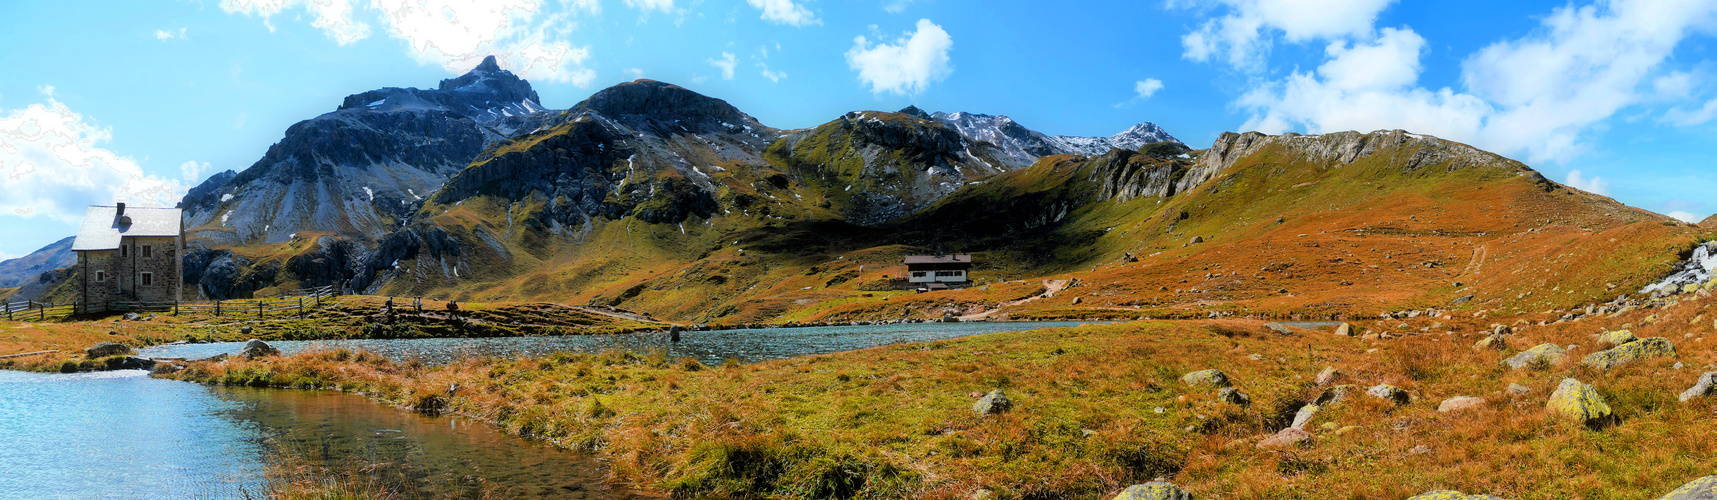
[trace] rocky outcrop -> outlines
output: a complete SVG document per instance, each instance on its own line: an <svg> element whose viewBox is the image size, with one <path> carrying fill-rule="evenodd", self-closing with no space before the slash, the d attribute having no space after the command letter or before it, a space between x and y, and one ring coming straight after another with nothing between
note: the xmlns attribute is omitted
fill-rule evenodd
<svg viewBox="0 0 1717 500"><path fill-rule="evenodd" d="M1088 165L1090 180L1099 186L1098 199L1121 201L1142 197L1166 197L1178 194L1177 184L1187 173L1192 164L1190 160L1173 157L1162 157L1144 154L1131 150L1116 149L1091 159ZM1177 143L1169 143L1181 150L1190 151Z"/></svg>
<svg viewBox="0 0 1717 500"><path fill-rule="evenodd" d="M1717 393L1717 372L1707 372L1700 376L1695 385L1680 394L1678 399L1682 402L1686 402L1698 398L1710 397Z"/></svg>
<svg viewBox="0 0 1717 500"><path fill-rule="evenodd" d="M210 300L225 300L250 297L254 291L270 286L274 283L279 271L277 263L257 263L228 249L194 248L187 252L183 260L184 280L188 287L194 285L197 295ZM191 290L187 290L187 296L192 296Z"/></svg>
<svg viewBox="0 0 1717 500"><path fill-rule="evenodd" d="M1658 500L1717 500L1717 475L1713 475L1694 480L1664 495Z"/></svg>
<svg viewBox="0 0 1717 500"><path fill-rule="evenodd" d="M991 391L974 403L973 408L974 413L981 415L990 415L999 414L1008 411L1012 406L1011 400L1006 396L1004 391L1000 389L996 389Z"/></svg>
<svg viewBox="0 0 1717 500"><path fill-rule="evenodd" d="M1619 330L1617 331L1608 331L1600 334L1597 340L1601 344L1612 346L1618 346L1639 340L1630 330Z"/></svg>
<svg viewBox="0 0 1717 500"><path fill-rule="evenodd" d="M1331 167L1352 163L1359 159L1376 155L1385 155L1390 164L1406 171L1413 171L1434 165L1451 171L1472 168L1500 168L1530 176L1546 190L1554 189L1557 185L1520 163L1470 146L1429 136L1414 134L1399 130L1362 133L1349 131L1319 135L1286 134L1273 136L1255 132L1222 134L1209 149L1176 185L1176 192L1187 191L1203 183L1247 157L1268 150L1288 157L1276 156L1271 159L1278 162L1298 160L1322 163Z"/></svg>

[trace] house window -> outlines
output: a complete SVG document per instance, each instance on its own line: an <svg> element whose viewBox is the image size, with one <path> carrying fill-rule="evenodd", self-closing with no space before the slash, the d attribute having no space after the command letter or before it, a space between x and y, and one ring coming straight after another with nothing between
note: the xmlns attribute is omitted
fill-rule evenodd
<svg viewBox="0 0 1717 500"><path fill-rule="evenodd" d="M128 255L128 247L122 244L120 248L121 252L121 257L127 257Z"/></svg>
<svg viewBox="0 0 1717 500"><path fill-rule="evenodd" d="M925 277L926 273L927 272L919 271L916 271L912 272L912 277L918 278Z"/></svg>
<svg viewBox="0 0 1717 500"><path fill-rule="evenodd" d="M152 286L154 281L153 277L153 273L149 272L143 272L140 276L142 286Z"/></svg>
<svg viewBox="0 0 1717 500"><path fill-rule="evenodd" d="M153 258L153 245L146 245L141 245L141 256L144 258Z"/></svg>
<svg viewBox="0 0 1717 500"><path fill-rule="evenodd" d="M106 275L105 271L98 270L94 272L94 279L97 283L106 282Z"/></svg>

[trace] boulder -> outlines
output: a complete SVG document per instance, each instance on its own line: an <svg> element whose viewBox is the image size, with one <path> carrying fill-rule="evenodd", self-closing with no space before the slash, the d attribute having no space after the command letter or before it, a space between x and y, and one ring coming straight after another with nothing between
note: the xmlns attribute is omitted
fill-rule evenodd
<svg viewBox="0 0 1717 500"><path fill-rule="evenodd" d="M1267 323L1265 326L1279 334L1284 335L1290 335L1293 333L1287 326L1280 323Z"/></svg>
<svg viewBox="0 0 1717 500"><path fill-rule="evenodd" d="M1261 441L1257 444L1257 448L1262 449L1278 449L1299 446L1306 446L1312 440L1313 436L1309 433L1300 429L1291 427L1283 429L1275 434Z"/></svg>
<svg viewBox="0 0 1717 500"><path fill-rule="evenodd" d="M152 374L162 375L175 373L184 369L184 366L176 363L166 362L157 362L151 370Z"/></svg>
<svg viewBox="0 0 1717 500"><path fill-rule="evenodd" d="M1695 398L1706 397L1710 397L1717 394L1717 372L1707 372L1700 377L1694 386L1680 394L1679 400L1683 402L1689 401Z"/></svg>
<svg viewBox="0 0 1717 500"><path fill-rule="evenodd" d="M1439 412L1449 412L1482 406L1486 401L1482 398L1466 396L1459 396L1447 399L1441 402L1438 408Z"/></svg>
<svg viewBox="0 0 1717 500"><path fill-rule="evenodd" d="M1565 357L1566 350L1557 344L1544 343L1536 346L1504 360L1503 363L1514 369L1521 369L1540 362L1549 365L1560 364Z"/></svg>
<svg viewBox="0 0 1717 500"><path fill-rule="evenodd" d="M1001 389L994 389L973 404L973 408L974 412L979 415L990 415L999 414L1011 409L1012 403Z"/></svg>
<svg viewBox="0 0 1717 500"><path fill-rule="evenodd" d="M1611 346L1618 346L1639 340L1630 330L1618 330L1616 331L1606 331L1598 336L1598 343Z"/></svg>
<svg viewBox="0 0 1717 500"><path fill-rule="evenodd" d="M125 345L111 342L100 342L86 349L86 358L91 359L126 354L131 352L131 348Z"/></svg>
<svg viewBox="0 0 1717 500"><path fill-rule="evenodd" d="M1717 500L1717 475L1700 478L1688 483L1663 496L1658 500Z"/></svg>
<svg viewBox="0 0 1717 500"><path fill-rule="evenodd" d="M1296 429L1304 429L1304 426L1310 422L1321 409L1319 405L1309 404L1301 407L1296 414L1293 422L1290 427Z"/></svg>
<svg viewBox="0 0 1717 500"><path fill-rule="evenodd" d="M1192 500L1192 495L1188 492L1171 483L1160 481L1154 481L1148 483L1132 485L1125 489L1111 500Z"/></svg>
<svg viewBox="0 0 1717 500"><path fill-rule="evenodd" d="M1674 357L1676 353L1672 343L1666 339L1661 337L1639 339L1607 350L1593 353L1582 359L1582 364L1596 368L1605 369L1650 357Z"/></svg>
<svg viewBox="0 0 1717 500"><path fill-rule="evenodd" d="M1350 337L1353 336L1353 327L1348 323L1343 322L1335 330L1335 335L1346 336Z"/></svg>
<svg viewBox="0 0 1717 500"><path fill-rule="evenodd" d="M1218 391L1218 400L1225 402L1242 406L1249 406L1250 402L1249 396L1232 387L1228 387Z"/></svg>
<svg viewBox="0 0 1717 500"><path fill-rule="evenodd" d="M1329 385L1340 380L1344 375L1341 371L1331 367L1326 367L1315 377L1315 384L1320 387Z"/></svg>
<svg viewBox="0 0 1717 500"><path fill-rule="evenodd" d="M1457 491L1449 490L1438 490L1424 493L1412 497L1407 500L1504 500L1499 497L1488 495L1468 495Z"/></svg>
<svg viewBox="0 0 1717 500"><path fill-rule="evenodd" d="M1398 405L1408 404L1411 400L1411 396L1404 390L1388 384L1380 384L1367 389L1367 394L1374 397L1391 401Z"/></svg>
<svg viewBox="0 0 1717 500"><path fill-rule="evenodd" d="M1231 383L1228 377L1222 371L1215 369L1207 369L1188 373L1181 377L1181 381L1187 385L1197 386L1204 385L1220 387L1230 387Z"/></svg>
<svg viewBox="0 0 1717 500"><path fill-rule="evenodd" d="M123 315L123 319L127 321L141 321L142 317L138 314L133 312L128 312Z"/></svg>
<svg viewBox="0 0 1717 500"><path fill-rule="evenodd" d="M1505 389L1505 393L1514 396L1520 396L1528 394L1532 392L1530 388L1516 383L1512 383Z"/></svg>
<svg viewBox="0 0 1717 500"><path fill-rule="evenodd" d="M238 355L247 359L254 359L267 356L277 356L281 354L279 350L258 339L253 338L247 341L241 350L239 351Z"/></svg>
<svg viewBox="0 0 1717 500"><path fill-rule="evenodd" d="M1314 404L1321 406L1327 406L1339 403L1345 399L1352 388L1352 385L1337 385L1327 389L1316 398Z"/></svg>
<svg viewBox="0 0 1717 500"><path fill-rule="evenodd" d="M1506 350L1508 347L1505 336L1492 334L1475 343L1473 347L1479 350Z"/></svg>
<svg viewBox="0 0 1717 500"><path fill-rule="evenodd" d="M155 361L151 359L132 356L125 356L122 362L122 369L139 369L146 370L151 369L156 365Z"/></svg>
<svg viewBox="0 0 1717 500"><path fill-rule="evenodd" d="M1573 378L1565 378L1551 396L1546 407L1553 412L1564 416L1593 429L1601 428L1615 419L1612 409L1591 385L1585 384Z"/></svg>

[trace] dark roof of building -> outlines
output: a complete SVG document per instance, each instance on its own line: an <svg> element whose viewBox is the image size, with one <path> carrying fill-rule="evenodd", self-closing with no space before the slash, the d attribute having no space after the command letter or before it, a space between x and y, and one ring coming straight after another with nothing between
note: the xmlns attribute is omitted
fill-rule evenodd
<svg viewBox="0 0 1717 500"><path fill-rule="evenodd" d="M964 263L968 264L972 262L972 257L968 254L953 254L949 255L910 255L905 257L904 264L930 264L953 263Z"/></svg>
<svg viewBox="0 0 1717 500"><path fill-rule="evenodd" d="M176 208L126 207L123 215L129 218L129 224L121 224L117 206L90 206L72 247L72 251L111 250L119 248L123 237L154 236L168 237L181 235L181 210Z"/></svg>

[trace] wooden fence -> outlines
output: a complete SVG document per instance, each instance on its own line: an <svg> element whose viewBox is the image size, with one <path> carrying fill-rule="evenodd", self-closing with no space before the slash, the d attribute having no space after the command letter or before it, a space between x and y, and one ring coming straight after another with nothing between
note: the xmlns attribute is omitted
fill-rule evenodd
<svg viewBox="0 0 1717 500"><path fill-rule="evenodd" d="M253 318L257 319L291 317L305 318L308 312L339 296L339 288L334 286L288 290L275 299L255 299L231 301L187 302L113 301L91 305L72 302L57 304L27 301L0 304L0 316L10 321L45 320L51 318L61 318L75 314L88 314L108 312L153 312L177 314L186 313L200 313L220 317Z"/></svg>
<svg viewBox="0 0 1717 500"><path fill-rule="evenodd" d="M55 304L31 301L21 301L0 305L0 313L3 313L5 318L10 321L45 320L49 318L60 318L74 314L77 310L76 304L70 303Z"/></svg>

